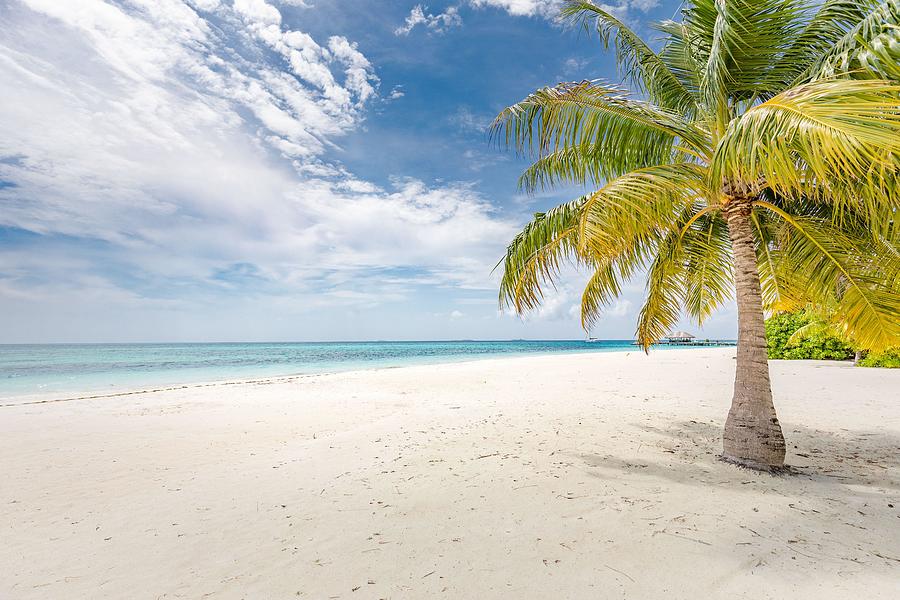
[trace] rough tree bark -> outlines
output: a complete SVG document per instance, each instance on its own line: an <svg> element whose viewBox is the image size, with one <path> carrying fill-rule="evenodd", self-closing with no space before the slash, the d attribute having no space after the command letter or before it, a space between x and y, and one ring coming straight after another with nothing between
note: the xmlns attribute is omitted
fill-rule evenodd
<svg viewBox="0 0 900 600"><path fill-rule="evenodd" d="M736 299L738 311L738 331L736 373L732 403L725 426L723 456L726 460L757 469L774 469L784 465L785 443L781 427L775 412L770 385L760 282L750 217L751 211L751 197L732 197L725 209L734 258Z"/></svg>

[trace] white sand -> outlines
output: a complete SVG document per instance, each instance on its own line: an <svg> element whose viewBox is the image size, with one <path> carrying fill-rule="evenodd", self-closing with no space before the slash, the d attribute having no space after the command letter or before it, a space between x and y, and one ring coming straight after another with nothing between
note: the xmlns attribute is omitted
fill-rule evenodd
<svg viewBox="0 0 900 600"><path fill-rule="evenodd" d="M717 462L720 431L730 399L733 349L704 350L516 358L311 377L279 382L205 387L113 398L0 408L0 599L146 598L478 598L548 599L571 598L897 598L900 574L900 373L832 363L773 362L775 397L798 475L774 478Z"/></svg>

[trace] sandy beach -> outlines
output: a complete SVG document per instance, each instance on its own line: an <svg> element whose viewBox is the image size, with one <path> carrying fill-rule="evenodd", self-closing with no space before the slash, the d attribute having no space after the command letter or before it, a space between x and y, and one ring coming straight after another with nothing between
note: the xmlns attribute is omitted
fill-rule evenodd
<svg viewBox="0 0 900 600"><path fill-rule="evenodd" d="M825 362L772 362L773 386L794 475L774 476L739 469L716 460L734 370L733 349L695 350L521 357L369 371L0 408L0 599L11 600L45 598L313 598L893 598L900 578L900 373Z"/></svg>

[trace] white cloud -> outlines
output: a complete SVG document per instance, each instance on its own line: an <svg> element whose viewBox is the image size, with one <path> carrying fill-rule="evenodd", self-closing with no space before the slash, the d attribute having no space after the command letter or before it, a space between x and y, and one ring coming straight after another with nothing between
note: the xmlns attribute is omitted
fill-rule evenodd
<svg viewBox="0 0 900 600"><path fill-rule="evenodd" d="M467 4L476 9L501 9L512 16L543 18L557 23L564 0L467 0ZM462 26L463 22L459 10L459 5L449 7L443 13L433 14L428 12L427 6L418 3L412 9L402 25L394 30L395 35L402 36L408 35L415 29L420 26L436 33L443 33L452 28ZM620 0L614 4L597 2L598 6L620 18L630 21L633 11L645 12L659 5L659 0Z"/></svg>
<svg viewBox="0 0 900 600"><path fill-rule="evenodd" d="M630 7L640 10L645 12L658 6L659 4L659 0L631 0L628 3Z"/></svg>
<svg viewBox="0 0 900 600"><path fill-rule="evenodd" d="M470 4L477 8L487 7L498 8L505 10L510 14L516 16L526 16L555 17L563 3L563 0L470 0Z"/></svg>
<svg viewBox="0 0 900 600"><path fill-rule="evenodd" d="M564 0L468 0L474 8L496 8L504 10L514 16L539 17L554 20L558 17L560 10L564 4ZM659 0L621 0L613 4L597 2L598 6L611 13L621 17L626 17L632 9L645 12L659 5Z"/></svg>
<svg viewBox="0 0 900 600"><path fill-rule="evenodd" d="M482 133L486 132L492 121L491 116L475 114L471 109L466 106L460 106L455 113L449 117L449 121L463 131Z"/></svg>
<svg viewBox="0 0 900 600"><path fill-rule="evenodd" d="M526 315L526 320L547 320L552 321L577 319L578 315L578 305L576 302L577 293L570 285L566 285L553 292L548 293L539 307L532 313Z"/></svg>
<svg viewBox="0 0 900 600"><path fill-rule="evenodd" d="M220 5L220 0L189 0L188 4L198 10L203 11L210 12L216 10Z"/></svg>
<svg viewBox="0 0 900 600"><path fill-rule="evenodd" d="M421 4L414 6L405 20L404 25L397 27L394 31L395 35L407 35L415 28L420 25L435 33L443 33L449 29L461 26L462 22L458 7L454 6L449 7L445 12L436 14L426 13L427 7Z"/></svg>
<svg viewBox="0 0 900 600"><path fill-rule="evenodd" d="M509 160L509 155L496 151L492 153L477 151L470 149L463 152L463 157L466 161L468 169L473 172L479 172L486 168L490 167Z"/></svg>
<svg viewBox="0 0 900 600"><path fill-rule="evenodd" d="M631 22L636 20L635 10L645 13L659 5L659 0L620 0L613 4L597 3L600 7L620 19L626 22Z"/></svg>
<svg viewBox="0 0 900 600"><path fill-rule="evenodd" d="M578 74L583 71L590 61L585 58L570 57L563 63L563 70L566 75Z"/></svg>
<svg viewBox="0 0 900 600"><path fill-rule="evenodd" d="M500 217L471 187L460 184L429 185L414 179L399 179L387 190L353 175L327 157L342 135L359 126L377 84L373 66L353 41L334 35L322 45L306 33L285 27L274 4L260 0L238 0L233 7L208 0L132 0L135 11L92 0L76 3L26 0L3 16L13 26L0 29L0 78L5 84L0 100L0 178L15 185L0 188L0 224L41 234L46 240L27 262L14 251L0 248L0 299L31 293L48 299L80 290L126 303L149 302L170 308L165 296L205 298L245 284L248 295L286 296L302 306L325 304L332 295L344 304L390 301L403 297L415 284L485 289L493 286L489 273L504 243L516 231L513 223ZM415 283L397 281L391 271L409 272ZM216 11L216 27L196 11Z"/></svg>
<svg viewBox="0 0 900 600"><path fill-rule="evenodd" d="M276 25L280 25L281 21L281 14L278 9L268 3L264 0L234 0L234 10L249 22L257 24L261 26Z"/></svg>
<svg viewBox="0 0 900 600"><path fill-rule="evenodd" d="M334 57L345 66L346 81L345 86L358 97L360 103L364 102L376 92L369 81L376 79L373 74L371 65L366 57L357 49L357 45L348 41L344 36L333 36L329 38L328 47Z"/></svg>
<svg viewBox="0 0 900 600"><path fill-rule="evenodd" d="M477 9L495 9L502 10L513 16L543 18L557 23L565 0L467 0L468 6ZM459 10L459 5L449 7L442 13L433 14L428 12L428 7L422 4L417 4L412 9L402 25L393 30L396 36L407 36L417 27L421 26L435 33L443 33L452 28L462 26L463 22ZM632 20L634 11L646 12L659 5L659 0L620 0L614 3L596 2L599 7L626 21Z"/></svg>
<svg viewBox="0 0 900 600"><path fill-rule="evenodd" d="M236 0L234 9L242 18L251 32L288 61L294 74L321 91L322 98L318 105L327 113L342 116L351 122L358 116L357 111L375 92L372 82L378 81L368 60L357 49L356 45L339 35L329 38L327 48L322 47L306 33L281 28L281 12L264 0ZM343 85L337 83L331 69L332 62L337 62L345 66L345 81ZM281 76L283 82L288 80Z"/></svg>
<svg viewBox="0 0 900 600"><path fill-rule="evenodd" d="M605 308L602 312L603 316L621 317L629 315L632 311L633 306L630 300L624 299L620 299L615 301L611 307Z"/></svg>

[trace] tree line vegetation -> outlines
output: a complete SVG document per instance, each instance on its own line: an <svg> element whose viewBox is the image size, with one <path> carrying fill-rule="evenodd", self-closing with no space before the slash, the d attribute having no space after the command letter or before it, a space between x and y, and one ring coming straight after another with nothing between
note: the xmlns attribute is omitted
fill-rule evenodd
<svg viewBox="0 0 900 600"><path fill-rule="evenodd" d="M765 324L768 359L789 359L844 360L855 359L857 365L871 367L900 368L900 347L889 348L881 352L870 352L855 347L851 340L842 339L839 330L804 308L798 311L777 313L768 318Z"/></svg>

